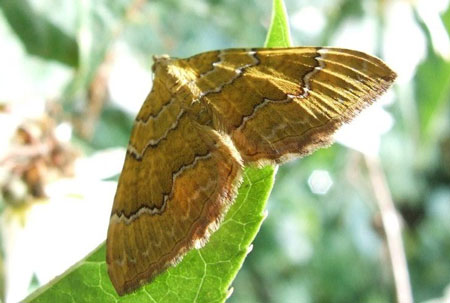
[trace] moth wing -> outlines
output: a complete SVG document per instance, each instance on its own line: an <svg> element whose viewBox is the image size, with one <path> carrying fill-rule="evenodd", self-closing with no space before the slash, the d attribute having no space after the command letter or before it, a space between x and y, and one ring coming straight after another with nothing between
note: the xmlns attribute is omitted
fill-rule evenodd
<svg viewBox="0 0 450 303"><path fill-rule="evenodd" d="M109 275L115 288L120 295L130 292L151 279L176 262L193 246L205 242L211 230L215 228L225 209L232 201L240 178L241 160L229 139L208 127L197 125L185 114L176 98L171 96L156 78L155 86L143 106L133 129L122 173L120 177L111 215L107 239L106 257Z"/></svg>
<svg viewBox="0 0 450 303"><path fill-rule="evenodd" d="M215 114L217 127L228 133L245 162L282 162L293 156L302 156L330 143L334 132L344 123L350 121L363 109L369 105L391 85L396 76L381 60L361 52L346 49L332 48L298 47L300 48L242 50L237 49L207 53L210 60L197 65L199 77L197 84L202 92L202 99ZM197 56L190 61L202 61Z"/></svg>

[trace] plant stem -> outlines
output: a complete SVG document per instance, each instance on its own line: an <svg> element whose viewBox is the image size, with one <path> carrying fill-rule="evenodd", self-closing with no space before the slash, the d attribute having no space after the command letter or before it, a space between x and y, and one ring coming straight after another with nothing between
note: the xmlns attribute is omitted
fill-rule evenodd
<svg viewBox="0 0 450 303"><path fill-rule="evenodd" d="M391 262L395 285L397 299L398 303L413 303L413 298L405 252L401 232L401 225L398 213L396 209L382 168L378 157L364 156L368 168L370 180L375 194L376 202L380 212L383 226L385 232L388 250Z"/></svg>

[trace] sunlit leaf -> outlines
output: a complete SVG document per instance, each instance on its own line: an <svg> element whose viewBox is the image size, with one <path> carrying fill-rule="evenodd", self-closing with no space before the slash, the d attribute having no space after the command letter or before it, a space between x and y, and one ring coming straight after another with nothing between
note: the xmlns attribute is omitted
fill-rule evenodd
<svg viewBox="0 0 450 303"><path fill-rule="evenodd" d="M51 60L55 60L73 67L77 67L79 62L78 47L76 40L68 35L55 25L48 20L43 16L36 13L30 5L27 0L1 0L0 5L7 20L11 27L23 44L29 54Z"/></svg>

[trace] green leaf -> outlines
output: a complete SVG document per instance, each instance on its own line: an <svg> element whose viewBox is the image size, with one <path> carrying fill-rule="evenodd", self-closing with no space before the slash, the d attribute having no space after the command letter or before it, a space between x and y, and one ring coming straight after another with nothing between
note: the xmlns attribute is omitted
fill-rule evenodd
<svg viewBox="0 0 450 303"><path fill-rule="evenodd" d="M423 138L428 142L433 142L437 137L438 133L435 128L440 116L445 113L445 109L450 93L450 62L437 54L434 48L429 30L423 21L417 17L419 26L421 26L427 40L427 56L425 60L418 65L416 74L414 79L415 83L415 91L418 102L418 106L420 115L420 125ZM443 20L447 27L447 32L450 32L450 7L444 15Z"/></svg>
<svg viewBox="0 0 450 303"><path fill-rule="evenodd" d="M267 37L265 43L265 47L271 48L276 47L291 47L291 40L286 9L283 0L274 0L273 5L272 18Z"/></svg>
<svg viewBox="0 0 450 303"><path fill-rule="evenodd" d="M171 268L157 278L151 283L131 294L123 297L118 297L107 275L105 256L105 244L103 244L84 260L75 265L65 273L31 295L23 301L33 303L56 302L60 303L71 302L214 302L223 302L229 293L229 286L237 273L250 249L249 248L264 218L264 208L273 184L274 176L274 167L268 166L262 169L246 168L244 175L244 181L239 190L238 196L228 212L219 230L212 235L207 245L198 250L191 250L177 266Z"/></svg>
<svg viewBox="0 0 450 303"><path fill-rule="evenodd" d="M268 197L272 189L276 167L267 166L260 169L251 167L245 168L243 182L239 189L237 198L230 208L220 228L211 236L209 241L203 248L191 250L177 266L170 268L149 284L129 295L118 297L107 275L105 256L105 244L103 244L89 256L75 265L62 275L38 290L23 301L28 303L67 302L168 302L224 302L230 294L230 285L240 269L265 216L264 211ZM266 46L289 46L290 42L286 13L282 1L275 0L272 24Z"/></svg>
<svg viewBox="0 0 450 303"><path fill-rule="evenodd" d="M446 105L450 91L450 62L446 61L432 50L429 50L427 58L418 66L415 78L417 99L419 104L419 112L421 116L421 122L422 132L424 137L430 139L429 136L436 137L435 129L433 123L437 118L437 117L445 112L444 108ZM438 81L435 79L441 79Z"/></svg>
<svg viewBox="0 0 450 303"><path fill-rule="evenodd" d="M67 65L74 67L78 67L78 47L77 43L73 37L71 37L49 21L44 17L36 13L26 0L1 0L0 4L7 21L25 47L28 53L34 55L47 59L58 61Z"/></svg>

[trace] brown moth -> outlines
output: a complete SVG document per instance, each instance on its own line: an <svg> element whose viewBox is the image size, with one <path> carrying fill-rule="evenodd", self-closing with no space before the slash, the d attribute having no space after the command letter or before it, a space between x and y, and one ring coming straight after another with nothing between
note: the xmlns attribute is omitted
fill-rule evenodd
<svg viewBox="0 0 450 303"><path fill-rule="evenodd" d="M292 158L303 156L331 143L333 133L344 123L349 121L370 104L391 85L397 75L379 59L358 51L337 48L295 47L271 49L232 49L202 53L186 59L177 59L166 56L155 57L153 87L136 118L114 201L107 238L107 255L108 273L115 288L120 295L130 292L147 282L181 259L189 249L205 244L209 236L217 227L233 200L240 182L243 166L281 163Z"/></svg>

